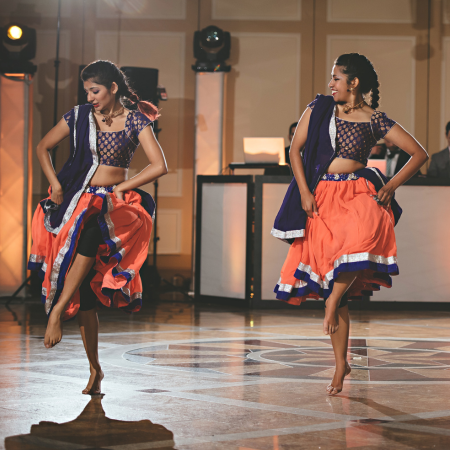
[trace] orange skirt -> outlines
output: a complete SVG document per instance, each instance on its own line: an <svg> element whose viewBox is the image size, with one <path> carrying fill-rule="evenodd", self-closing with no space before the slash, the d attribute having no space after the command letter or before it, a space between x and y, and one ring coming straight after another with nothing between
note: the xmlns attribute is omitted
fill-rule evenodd
<svg viewBox="0 0 450 450"><path fill-rule="evenodd" d="M142 284L139 274L139 270L146 260L152 227L152 217L154 206L150 209L148 200L135 191L128 191L124 196L124 200L119 200L113 192L108 192L106 188L90 188L91 193L84 192L70 218L57 235L48 232L44 225L44 213L40 204L34 215L32 225L32 238L33 242L28 267L32 270L39 270L39 274L43 281L42 288L42 301L45 305L46 314L49 314L59 298L63 288L65 279L75 256L78 239L83 228L90 218L96 215L104 243L99 247L94 267L96 273L90 284L100 303L105 306L119 308L127 312L135 312L140 310L142 303ZM76 315L80 306L79 292L77 292L68 304L63 320L68 320Z"/></svg>
<svg viewBox="0 0 450 450"><path fill-rule="evenodd" d="M320 181L314 194L319 214L307 219L304 237L296 238L290 248L281 272L281 276L274 291L279 299L297 306L308 298L327 298L331 293L335 280L341 272L362 271L347 292L348 298L359 298L363 295L370 295L381 287L392 287L391 275L398 275L397 252L394 229L394 217L391 209L379 205L373 198L377 193L372 183L364 178L354 180L336 181Z"/></svg>

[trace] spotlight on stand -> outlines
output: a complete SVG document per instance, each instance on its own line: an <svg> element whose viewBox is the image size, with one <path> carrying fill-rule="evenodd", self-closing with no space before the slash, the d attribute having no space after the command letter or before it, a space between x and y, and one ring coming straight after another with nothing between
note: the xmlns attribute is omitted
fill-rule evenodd
<svg viewBox="0 0 450 450"><path fill-rule="evenodd" d="M36 54L36 30L32 28L15 23L10 24L0 28L0 73L17 74L21 73L32 74L36 73L37 67L30 60L34 58Z"/></svg>
<svg viewBox="0 0 450 450"><path fill-rule="evenodd" d="M225 61L229 58L230 54L231 42L230 34L215 26L211 25L200 31L196 31L194 34L194 56L197 60L195 65L192 65L192 69L196 72L229 72L232 66L226 65Z"/></svg>
<svg viewBox="0 0 450 450"><path fill-rule="evenodd" d="M231 71L231 66L226 64L226 60L230 58L231 40L230 33L212 25L205 28L194 33L193 48L196 62L191 68L196 72L195 107L195 141L193 166L194 176L194 183L192 237L194 251L192 257L193 278L195 281L200 264L201 255L197 253L196 236L195 232L197 225L201 227L201 216L197 216L197 175L220 175L225 164L224 151L224 132L225 126L224 113L226 94L226 83L227 73Z"/></svg>

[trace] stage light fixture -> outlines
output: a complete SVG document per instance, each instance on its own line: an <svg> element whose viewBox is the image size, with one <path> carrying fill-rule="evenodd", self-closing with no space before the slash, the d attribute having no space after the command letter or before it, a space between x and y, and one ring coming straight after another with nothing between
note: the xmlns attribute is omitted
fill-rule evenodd
<svg viewBox="0 0 450 450"><path fill-rule="evenodd" d="M33 64L30 60L34 58L36 54L36 30L32 28L16 23L12 23L0 28L0 73L16 74L21 73L33 74L37 71L37 66Z"/></svg>
<svg viewBox="0 0 450 450"><path fill-rule="evenodd" d="M12 40L17 40L21 38L23 34L23 29L16 25L13 25L9 27L7 31L7 36Z"/></svg>
<svg viewBox="0 0 450 450"><path fill-rule="evenodd" d="M218 27L211 25L200 31L196 31L194 34L194 56L197 60L195 65L192 66L192 69L197 72L229 72L231 67L224 62L230 57L231 40L230 33L224 31Z"/></svg>

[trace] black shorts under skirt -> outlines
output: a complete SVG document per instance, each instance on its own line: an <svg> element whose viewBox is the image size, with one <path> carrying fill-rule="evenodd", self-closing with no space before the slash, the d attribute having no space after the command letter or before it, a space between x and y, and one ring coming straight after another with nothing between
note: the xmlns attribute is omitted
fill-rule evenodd
<svg viewBox="0 0 450 450"><path fill-rule="evenodd" d="M99 247L103 242L101 231L97 221L97 217L94 217L89 220L81 232L77 247L77 253L83 256L95 258ZM88 311L93 309L96 307L97 297L91 288L90 283L97 272L92 267L88 274L83 281L79 289L80 295L80 311Z"/></svg>

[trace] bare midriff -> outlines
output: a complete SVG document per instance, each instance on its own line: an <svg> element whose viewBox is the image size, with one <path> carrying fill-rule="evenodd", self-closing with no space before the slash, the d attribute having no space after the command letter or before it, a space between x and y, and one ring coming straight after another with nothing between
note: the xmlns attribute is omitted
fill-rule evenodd
<svg viewBox="0 0 450 450"><path fill-rule="evenodd" d="M339 174L348 173L352 173L358 170L365 168L366 166L360 162L353 160L336 157L331 163L327 170L327 173L335 173Z"/></svg>
<svg viewBox="0 0 450 450"><path fill-rule="evenodd" d="M127 179L128 169L120 167L116 167L104 165L99 165L89 184L92 186L108 186L117 185L121 183Z"/></svg>

